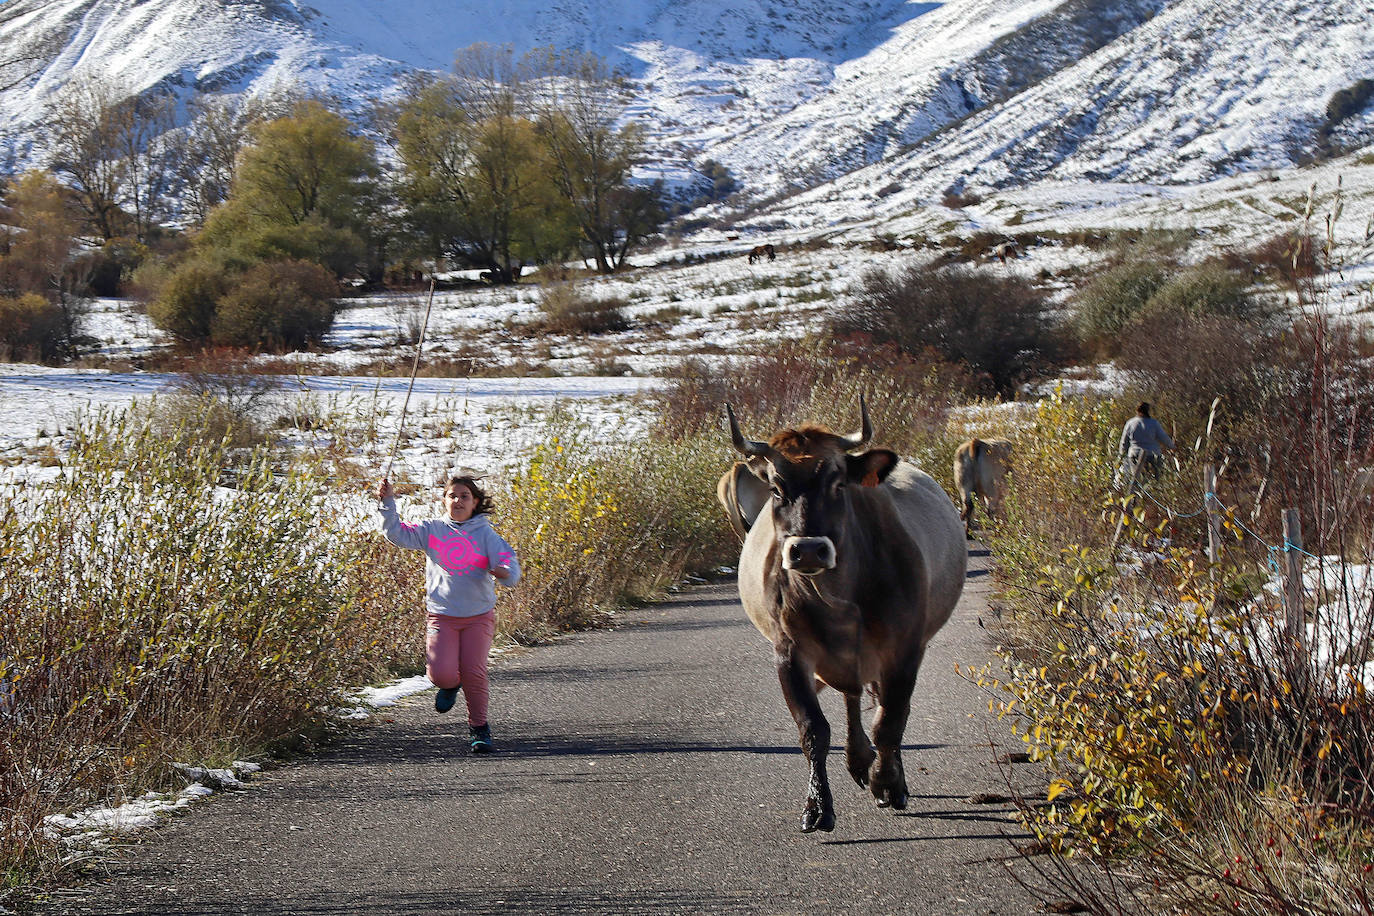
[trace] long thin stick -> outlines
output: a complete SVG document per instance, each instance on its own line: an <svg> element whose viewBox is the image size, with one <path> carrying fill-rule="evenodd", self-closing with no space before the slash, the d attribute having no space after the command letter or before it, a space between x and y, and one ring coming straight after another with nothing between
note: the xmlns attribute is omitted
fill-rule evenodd
<svg viewBox="0 0 1374 916"><path fill-rule="evenodd" d="M412 393L431 312L435 289L435 280L432 275L426 310L420 333L401 415L393 444L383 477L384 480L389 480L393 463L398 449L408 408L408 404Z"/></svg>

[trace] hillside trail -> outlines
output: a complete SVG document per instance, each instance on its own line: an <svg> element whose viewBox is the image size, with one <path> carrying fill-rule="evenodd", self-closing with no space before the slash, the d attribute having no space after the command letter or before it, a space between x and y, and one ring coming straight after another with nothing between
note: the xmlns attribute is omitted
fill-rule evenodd
<svg viewBox="0 0 1374 916"><path fill-rule="evenodd" d="M86 882L49 900L37 912L83 914L406 914L451 912L832 914L838 912L1022 915L1045 911L1011 874L1030 875L1009 841L1024 836L1012 818L1004 756L1017 748L1006 723L994 720L983 691L955 673L955 665L978 666L989 660L987 552L973 545L965 594L952 620L931 644L918 682L904 755L912 799L903 813L881 808L847 777L839 749L829 760L838 820L834 833L799 833L807 770L772 667L771 649L746 620L733 581L694 587L671 601L625 612L614 629L581 633L501 661L493 668L492 720L497 754L469 756L461 708L440 717L428 691L356 728L313 756L259 774L252 789L199 804L86 876ZM828 690L822 700L838 738L843 735L841 699ZM1020 765L1010 778L1038 784L1034 765Z"/></svg>

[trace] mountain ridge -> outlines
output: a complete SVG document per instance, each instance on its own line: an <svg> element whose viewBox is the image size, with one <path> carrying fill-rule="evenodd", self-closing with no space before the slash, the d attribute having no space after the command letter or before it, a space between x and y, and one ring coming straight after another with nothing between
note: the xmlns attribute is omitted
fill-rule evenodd
<svg viewBox="0 0 1374 916"><path fill-rule="evenodd" d="M1334 142L1339 152L1374 145L1374 104L1332 126L1324 115L1332 94L1374 74L1368 0L1335 0L1312 9L1299 0L1257 0L1241 9L1207 0L949 0L943 3L859 0L841 8L808 0L783 5L759 0L513 0L495 5L468 0L335 0L327 8L290 0L13 0L0 6L0 49L49 48L37 73L0 94L0 162L9 170L44 162L41 129L62 87L88 73L118 80L129 93L169 87L185 98L197 91L255 95L286 84L338 98L360 115L375 101L394 97L403 78L416 69L443 70L459 48L479 41L525 48L546 45L594 51L629 74L634 98L627 112L648 127L651 164L644 175L691 185L695 166L710 158L725 164L745 189L735 204L762 217L783 212L794 197L817 189L894 214L953 193L997 191L1062 180L1182 184L1303 164Z"/></svg>

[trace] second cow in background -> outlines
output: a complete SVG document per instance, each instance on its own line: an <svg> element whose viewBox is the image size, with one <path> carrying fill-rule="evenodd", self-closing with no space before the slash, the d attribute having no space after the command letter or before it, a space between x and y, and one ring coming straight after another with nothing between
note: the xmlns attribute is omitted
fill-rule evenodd
<svg viewBox="0 0 1374 916"><path fill-rule="evenodd" d="M982 439L975 437L959 446L953 459L953 474L961 503L960 516L965 525L966 536L970 538L975 496L982 498L986 513L993 518L1000 515L1006 475L1011 463L1012 443L1004 438Z"/></svg>

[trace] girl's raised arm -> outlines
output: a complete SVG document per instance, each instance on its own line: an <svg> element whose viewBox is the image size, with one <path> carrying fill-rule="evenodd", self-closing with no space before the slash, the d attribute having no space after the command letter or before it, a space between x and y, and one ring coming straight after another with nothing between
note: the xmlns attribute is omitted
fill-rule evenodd
<svg viewBox="0 0 1374 916"><path fill-rule="evenodd" d="M381 531L388 541L403 548L419 550L424 549L426 539L420 528L403 523L400 519L394 499L394 493L389 481L384 477L378 487L378 501L376 508L381 520Z"/></svg>

